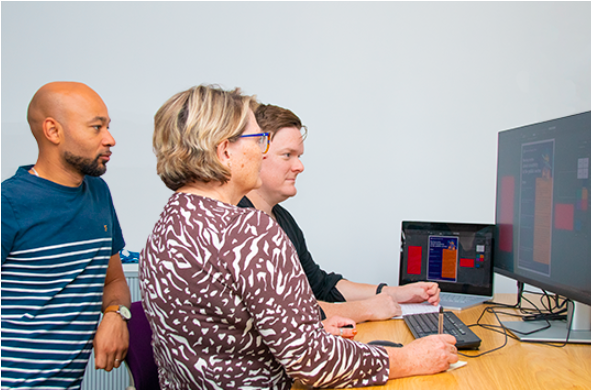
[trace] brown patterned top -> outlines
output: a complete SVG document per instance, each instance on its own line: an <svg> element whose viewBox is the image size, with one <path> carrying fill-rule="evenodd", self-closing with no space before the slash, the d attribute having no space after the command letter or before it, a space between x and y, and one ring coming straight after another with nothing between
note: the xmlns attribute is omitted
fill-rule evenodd
<svg viewBox="0 0 591 392"><path fill-rule="evenodd" d="M319 317L318 306L289 238L267 214L253 209L245 209L191 194L175 193L168 201L140 257L140 283L144 308L152 329L154 354L159 370L160 386L166 389L222 389L256 388L288 389L294 379L316 387L357 387L384 383L388 380L389 362L385 348L370 346L331 335L325 331Z"/></svg>

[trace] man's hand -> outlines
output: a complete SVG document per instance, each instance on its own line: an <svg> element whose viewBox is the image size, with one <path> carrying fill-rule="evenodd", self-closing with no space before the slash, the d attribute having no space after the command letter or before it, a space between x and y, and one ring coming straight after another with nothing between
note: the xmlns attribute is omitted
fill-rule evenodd
<svg viewBox="0 0 591 392"><path fill-rule="evenodd" d="M104 315L98 329L93 342L95 353L95 369L103 369L109 372L114 368L118 368L126 356L129 343L129 334L126 322L122 318L117 312L109 312Z"/></svg>
<svg viewBox="0 0 591 392"><path fill-rule="evenodd" d="M95 368L110 371L114 368L118 368L126 356L129 343L129 333L127 328L127 324L119 314L115 312L107 312L104 316L98 328L93 342L95 353ZM104 311L111 305L116 305L120 304L129 308L131 303L130 298L130 294L123 270L120 258L119 253L115 253L110 259L106 275L103 294L103 303L102 310Z"/></svg>
<svg viewBox="0 0 591 392"><path fill-rule="evenodd" d="M322 322L326 331L333 335L338 336L349 339L353 339L357 333L357 331L355 328L356 324L354 320L347 318L339 316L333 316L322 321Z"/></svg>
<svg viewBox="0 0 591 392"><path fill-rule="evenodd" d="M386 320L402 314L400 306L388 293L383 292L381 293L361 302L370 314L366 321L377 321Z"/></svg>
<svg viewBox="0 0 591 392"><path fill-rule="evenodd" d="M402 286L392 287L384 287L383 291L389 294L397 303L419 303L427 301L433 305L438 305L440 300L440 290L437 283L429 282L418 282L414 283L410 283Z"/></svg>
<svg viewBox="0 0 591 392"><path fill-rule="evenodd" d="M328 319L332 316L339 316L346 317L353 320L358 323L369 321L377 321L386 320L402 314L401 309L398 303L387 292L383 292L377 295L373 295L367 299L350 301L339 303L329 303L318 301Z"/></svg>

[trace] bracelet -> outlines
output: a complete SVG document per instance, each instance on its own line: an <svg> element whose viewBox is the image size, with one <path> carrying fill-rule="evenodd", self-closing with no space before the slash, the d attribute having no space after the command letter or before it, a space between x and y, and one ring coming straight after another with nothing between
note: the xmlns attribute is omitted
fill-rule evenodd
<svg viewBox="0 0 591 392"><path fill-rule="evenodd" d="M377 288L376 291L376 295L381 293L383 288L384 287L388 285L385 283L380 283Z"/></svg>

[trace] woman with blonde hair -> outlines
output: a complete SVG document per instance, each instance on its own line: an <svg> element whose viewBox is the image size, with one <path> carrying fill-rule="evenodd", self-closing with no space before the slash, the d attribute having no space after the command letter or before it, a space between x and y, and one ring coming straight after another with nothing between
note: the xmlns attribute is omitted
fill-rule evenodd
<svg viewBox="0 0 591 392"><path fill-rule="evenodd" d="M228 389L251 388L288 389L296 379L315 387L354 387L385 383L387 379L406 375L434 373L445 369L458 358L443 337L437 349L424 356L413 356L421 346L412 343L403 348L388 348L366 345L328 333L320 320L319 308L290 240L280 227L266 213L253 209L243 209L235 206L245 194L261 185L259 174L263 153L268 149L269 135L261 132L253 113L256 103L253 97L242 95L239 90L228 92L212 86L197 86L171 97L156 114L153 143L158 162L157 171L164 183L174 191L141 253L140 280L144 308L152 329L154 354L159 370L160 386L165 389ZM335 324L342 327L345 321L341 320ZM422 358L427 364L416 365Z"/></svg>

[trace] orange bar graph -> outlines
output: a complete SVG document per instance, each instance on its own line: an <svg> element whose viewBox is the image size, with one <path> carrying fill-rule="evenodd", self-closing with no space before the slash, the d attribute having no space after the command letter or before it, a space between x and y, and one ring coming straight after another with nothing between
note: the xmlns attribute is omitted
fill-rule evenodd
<svg viewBox="0 0 591 392"><path fill-rule="evenodd" d="M550 264L552 219L552 193L553 179L540 177L536 179L535 190L534 234L533 253L533 261L548 265Z"/></svg>
<svg viewBox="0 0 591 392"><path fill-rule="evenodd" d="M456 271L457 253L457 249L442 249L442 268L441 277L451 279L456 279Z"/></svg>

